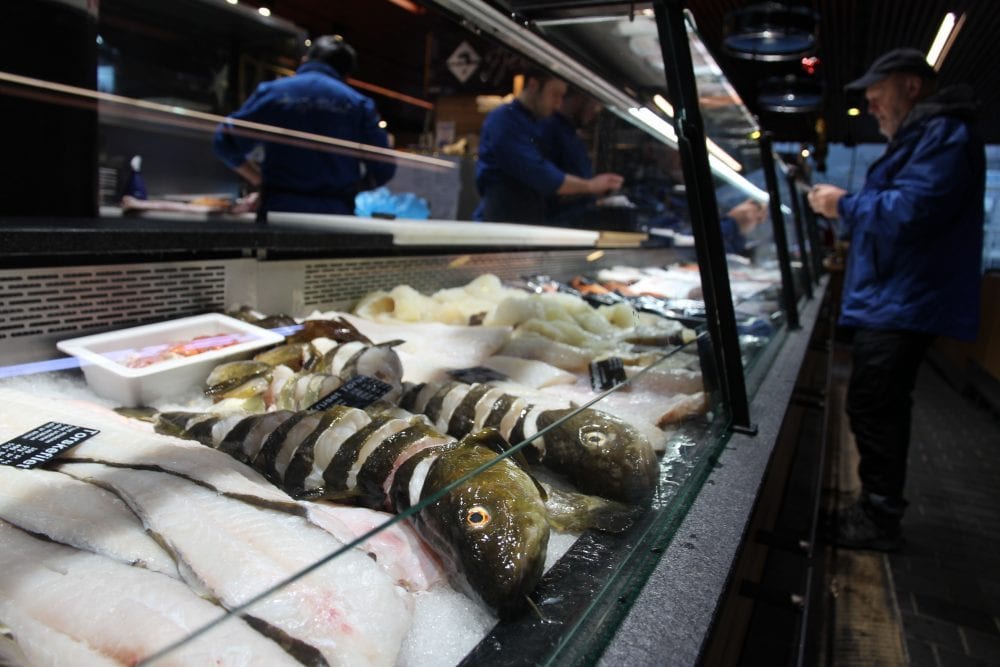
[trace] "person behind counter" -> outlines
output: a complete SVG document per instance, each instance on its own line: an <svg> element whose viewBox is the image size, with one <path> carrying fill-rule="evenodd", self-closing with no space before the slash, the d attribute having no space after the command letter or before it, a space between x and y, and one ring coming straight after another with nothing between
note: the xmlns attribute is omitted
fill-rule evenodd
<svg viewBox="0 0 1000 667"><path fill-rule="evenodd" d="M593 178L593 165L587 146L579 132L591 126L600 111L600 104L581 91L574 89L568 89L560 105L550 116L539 120L542 154L563 172L585 179ZM559 224L571 224L575 216L583 214L595 201L594 195L552 195L547 204L547 221Z"/></svg>
<svg viewBox="0 0 1000 667"><path fill-rule="evenodd" d="M749 198L730 209L720 220L720 224L726 254L748 255L749 249L747 236L767 219L767 211L761 203Z"/></svg>
<svg viewBox="0 0 1000 667"><path fill-rule="evenodd" d="M354 214L354 196L360 191L374 188L389 181L395 173L395 164L388 158L363 158L321 145L303 148L276 141L264 141L264 156L260 163L248 158L260 143L259 139L245 136L228 120L218 127L214 140L214 150L220 159L260 191L263 210L340 214ZM229 117L386 148L389 144L387 133L377 125L380 120L373 101L353 89L344 80L356 66L356 52L338 34L316 38L304 57L301 65L293 76L261 83L240 109Z"/></svg>
<svg viewBox="0 0 1000 667"><path fill-rule="evenodd" d="M984 213L985 166L984 144L972 125L976 106L971 88L962 84L935 92L937 75L917 49L893 49L875 60L865 75L848 85L846 90L864 90L869 112L878 122L880 132L890 140L884 154L870 166L863 188L852 194L832 184L815 184L807 197L812 210L830 219L839 219L849 244L839 324L854 329L847 410L859 455L860 498L835 516L833 542L844 547L893 551L901 546L901 520L907 503L903 496L909 442L912 398L918 367L932 339L939 334L972 341L977 336Z"/></svg>
<svg viewBox="0 0 1000 667"><path fill-rule="evenodd" d="M624 181L621 175L610 173L598 174L589 178L581 178L559 168L542 154L540 120L549 116L559 107L567 89L565 82L542 70L533 70L526 73L523 89L514 100L491 111L483 122L475 180L481 201L474 214L475 220L542 224L546 221L548 197L555 195L604 195L619 189Z"/></svg>

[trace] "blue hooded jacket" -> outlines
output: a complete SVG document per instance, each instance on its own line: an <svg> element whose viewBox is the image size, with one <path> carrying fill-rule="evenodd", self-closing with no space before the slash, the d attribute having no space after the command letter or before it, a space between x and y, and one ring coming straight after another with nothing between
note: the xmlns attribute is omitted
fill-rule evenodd
<svg viewBox="0 0 1000 667"><path fill-rule="evenodd" d="M922 101L911 110L884 153L869 169L862 190L842 197L837 207L850 247L845 277L840 323L847 326L886 330L904 330L975 340L978 329L984 213L985 155L983 143L971 125L975 107L970 87L956 85Z"/></svg>
<svg viewBox="0 0 1000 667"><path fill-rule="evenodd" d="M294 76L260 84L239 110L229 117L386 148L388 136L378 125L379 117L373 101L344 83L335 68L321 62L311 60L301 65ZM373 159L371 155L319 144L305 148L264 140L265 152L261 166L263 185L262 191L263 205L267 210L324 213L353 214L355 193L386 183L395 174L395 164L390 160ZM244 136L228 121L220 124L214 139L214 149L219 158L230 167L239 166L262 140L258 137Z"/></svg>
<svg viewBox="0 0 1000 667"><path fill-rule="evenodd" d="M541 125L536 117L516 99L510 103L502 105L489 113L482 126L475 180L481 201L473 215L474 219L482 221L505 222L542 223L546 220L546 202L548 197L554 195L565 178L565 173L544 157L542 150Z"/></svg>

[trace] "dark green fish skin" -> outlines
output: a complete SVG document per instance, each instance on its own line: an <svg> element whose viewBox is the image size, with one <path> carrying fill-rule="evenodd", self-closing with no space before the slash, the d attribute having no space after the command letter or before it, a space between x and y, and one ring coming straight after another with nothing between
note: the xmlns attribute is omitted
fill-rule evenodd
<svg viewBox="0 0 1000 667"><path fill-rule="evenodd" d="M512 444L520 443L537 432L552 427L531 441L533 446L522 449L529 460L536 460L551 471L564 476L581 492L635 505L650 505L658 482L659 467L652 444L639 430L619 418L599 410L570 408L550 410L527 404L525 400L506 393L492 401L483 428L498 428L512 410L519 410L512 427L502 434ZM420 389L410 388L404 394L408 409L419 411L439 423L447 417L450 435L461 439L474 425L468 415L475 415L477 400L488 400L482 384L467 385L453 381L437 386L421 385ZM440 415L448 393L466 387L467 393L452 415ZM419 405L421 392L431 394L424 406ZM533 420L536 429L528 429Z"/></svg>
<svg viewBox="0 0 1000 667"><path fill-rule="evenodd" d="M533 479L510 459L503 459L426 507L416 515L416 524L420 533L458 576L453 582L471 596L479 598L505 619L522 611L526 598L543 575L549 532L546 509ZM421 495L421 500L480 466L495 459L496 453L484 447L467 443L439 454L428 470ZM394 485L397 498L406 497L405 487L410 475L397 475Z"/></svg>
<svg viewBox="0 0 1000 667"><path fill-rule="evenodd" d="M594 410L563 409L540 412L537 418L537 429L541 430L568 416L568 420L544 434L544 452L542 463L551 469L566 475L577 488L609 498L632 504L642 505L650 503L658 480L659 467L652 446L636 429L617 417Z"/></svg>

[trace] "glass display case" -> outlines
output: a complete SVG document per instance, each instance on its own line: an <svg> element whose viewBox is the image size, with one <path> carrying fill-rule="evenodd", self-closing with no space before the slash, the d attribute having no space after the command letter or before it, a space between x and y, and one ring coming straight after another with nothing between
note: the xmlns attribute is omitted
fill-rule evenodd
<svg viewBox="0 0 1000 667"><path fill-rule="evenodd" d="M424 87L363 67L343 79L379 107L388 146L231 117L262 82L286 79L327 25L307 3L289 3L286 16L268 16L255 4L187 0L183 3L101 2L100 9L38 0L33 9L77 12L93 41L94 81L66 82L2 70L4 104L21 115L40 104L92 112L93 162L69 165L56 181L91 171L95 216L48 209L1 211L0 321L3 473L14 491L0 508L6 568L60 598L81 599L61 615L40 612L54 603L13 586L2 593L7 643L29 665L51 646L76 665L126 654L138 664L228 662L425 665L597 662L645 606L650 582L686 548L677 531L709 501L738 533L750 510L742 497L709 488L722 456L781 415L756 415L751 406L789 399L769 392L795 370L816 312L817 277L802 234L789 250L778 181L796 198L794 179L776 171L770 147L674 3L558 3L523 21L528 2L379 3L427 39L400 38L400 60L424 59ZM545 69L601 110L574 129L596 171L621 174L621 191L566 204L547 224L473 221L478 130L487 113L515 97L528 67ZM379 187L359 182L354 215L263 208L253 179L225 167L212 148L227 131L258 143L243 157L257 164L288 148L305 160L349 160L361 178L367 163L392 163L394 174ZM676 119L697 112L666 92L670 66L696 83L708 141L694 147ZM663 29L681 28L690 68L664 62ZM246 327L283 338L246 352ZM111 579L116 589L102 597L78 594ZM220 316L197 328L186 319L205 312ZM756 449L754 464L765 465L770 444ZM39 561L67 574L55 581ZM723 245L728 224L739 247ZM358 60L378 57L358 46Z"/></svg>

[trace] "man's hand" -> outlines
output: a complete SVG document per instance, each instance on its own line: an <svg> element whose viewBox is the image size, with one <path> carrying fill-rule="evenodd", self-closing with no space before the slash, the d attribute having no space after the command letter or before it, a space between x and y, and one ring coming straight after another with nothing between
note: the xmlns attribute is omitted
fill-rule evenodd
<svg viewBox="0 0 1000 667"><path fill-rule="evenodd" d="M234 171L250 183L251 186L258 188L262 185L262 178L260 168L258 164L252 161L248 161L234 168Z"/></svg>
<svg viewBox="0 0 1000 667"><path fill-rule="evenodd" d="M841 198L848 193L847 191L839 187L829 184L816 184L810 190L807 197L810 206L814 212L828 219L836 219L839 217L838 208L838 204Z"/></svg>
<svg viewBox="0 0 1000 667"><path fill-rule="evenodd" d="M767 216L767 211L760 202L752 199L748 199L729 210L725 215L731 218L737 223L740 233L744 235L748 234L761 224L763 223Z"/></svg>
<svg viewBox="0 0 1000 667"><path fill-rule="evenodd" d="M624 179L621 175L613 173L602 173L593 177L587 181L589 193L600 196L605 195L620 189L623 183Z"/></svg>

